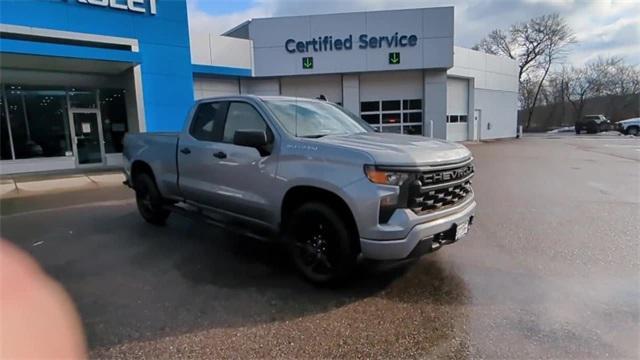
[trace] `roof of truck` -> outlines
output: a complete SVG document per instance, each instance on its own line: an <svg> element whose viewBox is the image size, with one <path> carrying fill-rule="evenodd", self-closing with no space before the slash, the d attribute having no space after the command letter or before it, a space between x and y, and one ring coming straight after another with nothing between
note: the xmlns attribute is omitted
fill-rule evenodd
<svg viewBox="0 0 640 360"><path fill-rule="evenodd" d="M240 95L234 95L222 96L210 97L198 99L198 102L216 100L229 100L243 98L250 98L264 100L283 100L302 101L306 101L325 102L325 100L322 100L310 98L297 97L285 96L273 96L271 95L267 96L255 95L244 94Z"/></svg>

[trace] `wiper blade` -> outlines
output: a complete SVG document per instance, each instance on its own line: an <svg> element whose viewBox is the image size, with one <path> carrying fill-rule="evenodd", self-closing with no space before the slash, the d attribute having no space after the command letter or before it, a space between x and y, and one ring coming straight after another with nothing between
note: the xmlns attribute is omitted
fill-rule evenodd
<svg viewBox="0 0 640 360"><path fill-rule="evenodd" d="M301 136L299 137L306 138L320 138L331 134L314 134L312 135L307 135Z"/></svg>

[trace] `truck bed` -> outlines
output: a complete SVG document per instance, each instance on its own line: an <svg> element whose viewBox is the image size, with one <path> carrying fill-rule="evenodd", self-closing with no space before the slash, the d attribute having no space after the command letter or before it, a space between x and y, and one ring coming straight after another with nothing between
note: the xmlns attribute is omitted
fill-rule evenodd
<svg viewBox="0 0 640 360"><path fill-rule="evenodd" d="M167 132L152 132L148 133L128 133L124 140L124 153L125 161L130 167L130 159L135 159L143 161L150 165L156 177L156 181L159 189L164 196L171 197L179 196L177 180L178 180L178 172L176 158L177 147L178 145L179 133Z"/></svg>

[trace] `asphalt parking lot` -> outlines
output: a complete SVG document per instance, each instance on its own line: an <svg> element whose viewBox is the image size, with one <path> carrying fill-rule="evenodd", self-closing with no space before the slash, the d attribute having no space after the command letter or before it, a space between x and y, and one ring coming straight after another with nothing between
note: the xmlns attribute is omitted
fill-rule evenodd
<svg viewBox="0 0 640 360"><path fill-rule="evenodd" d="M469 145L476 158L477 174L473 183L480 208L468 238L408 265L364 264L349 287L338 289L318 289L304 282L293 271L281 249L232 235L214 227L174 215L165 228L150 227L137 214L131 191L119 187L2 200L1 235L27 250L70 292L82 316L92 357L116 358L235 357L299 357L566 358L637 358L640 353L640 139L617 136L578 136L561 134Z"/></svg>

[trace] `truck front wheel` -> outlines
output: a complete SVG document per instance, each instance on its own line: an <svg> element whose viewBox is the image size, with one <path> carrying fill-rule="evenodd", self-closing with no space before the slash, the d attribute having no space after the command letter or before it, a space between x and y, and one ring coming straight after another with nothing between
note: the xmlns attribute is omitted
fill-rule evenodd
<svg viewBox="0 0 640 360"><path fill-rule="evenodd" d="M319 202L313 202L302 205L292 213L285 229L285 236L295 265L305 278L317 284L326 284L335 283L345 279L356 263L357 255L353 245L353 235L346 224L331 207Z"/></svg>
<svg viewBox="0 0 640 360"><path fill-rule="evenodd" d="M153 179L147 173L136 175L134 185L137 207L142 217L148 222L155 225L164 225L170 213L170 211L163 208L163 199Z"/></svg>

